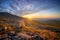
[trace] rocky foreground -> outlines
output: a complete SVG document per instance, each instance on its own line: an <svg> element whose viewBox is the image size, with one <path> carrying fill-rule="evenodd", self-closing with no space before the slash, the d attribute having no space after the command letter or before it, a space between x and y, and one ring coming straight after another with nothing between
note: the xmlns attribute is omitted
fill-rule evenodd
<svg viewBox="0 0 60 40"><path fill-rule="evenodd" d="M37 29L32 27L19 27L19 28L12 29L12 27L8 27L9 29L7 29L6 27L3 27L2 25L0 25L0 40L60 40L60 34L49 30L42 30L42 29ZM7 30L6 30L7 29Z"/></svg>

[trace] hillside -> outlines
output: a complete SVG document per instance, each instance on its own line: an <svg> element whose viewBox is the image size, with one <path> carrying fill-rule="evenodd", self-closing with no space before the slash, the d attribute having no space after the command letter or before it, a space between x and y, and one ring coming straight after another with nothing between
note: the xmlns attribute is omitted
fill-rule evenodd
<svg viewBox="0 0 60 40"><path fill-rule="evenodd" d="M54 20L42 21L33 20L32 22L37 24L38 26L40 23L40 26L49 27L56 28L60 28L60 21L58 20Z"/></svg>
<svg viewBox="0 0 60 40"><path fill-rule="evenodd" d="M49 27L51 26L45 23L41 23L37 21L25 19L26 18L19 17L15 15L10 14L6 12L0 12L0 39L2 40L2 38L7 38L6 39L7 40L8 37L8 40L53 40L57 39L55 40L60 40L60 36L59 32L60 30L55 29L54 27ZM13 39L9 38L10 35ZM54 32L54 30L55 30L55 31ZM12 35L11 36L11 34L12 34ZM5 36L4 37L4 35L5 35ZM16 37L16 38L15 39L15 37ZM5 39L4 39L4 40L5 40Z"/></svg>
<svg viewBox="0 0 60 40"><path fill-rule="evenodd" d="M5 12L0 12L0 19L8 20L12 21L11 20L19 21L18 20L24 19L24 18L16 16L17 15L13 15L9 13Z"/></svg>

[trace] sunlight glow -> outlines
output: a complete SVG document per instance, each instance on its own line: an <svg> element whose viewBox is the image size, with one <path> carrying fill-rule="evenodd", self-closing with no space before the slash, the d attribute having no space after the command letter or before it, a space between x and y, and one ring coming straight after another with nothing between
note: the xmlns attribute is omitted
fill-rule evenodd
<svg viewBox="0 0 60 40"><path fill-rule="evenodd" d="M35 13L26 15L21 16L23 17L31 20L37 18L56 18L60 17L60 16L55 13L52 13L52 16L49 12L48 15L46 11L46 13L44 12L39 12Z"/></svg>
<svg viewBox="0 0 60 40"><path fill-rule="evenodd" d="M32 20L32 16L30 15L23 15L25 16L21 16L30 20Z"/></svg>

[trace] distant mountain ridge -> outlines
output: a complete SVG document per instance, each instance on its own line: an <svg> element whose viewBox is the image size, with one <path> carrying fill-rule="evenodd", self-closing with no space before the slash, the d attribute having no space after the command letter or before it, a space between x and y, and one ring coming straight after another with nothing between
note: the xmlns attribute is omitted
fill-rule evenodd
<svg viewBox="0 0 60 40"><path fill-rule="evenodd" d="M37 19L33 19L39 21L44 21L55 20L59 20L60 22L60 18L35 18Z"/></svg>
<svg viewBox="0 0 60 40"><path fill-rule="evenodd" d="M54 27L59 28L60 28L60 22L59 18L55 19L44 19L46 20L42 19L36 19L36 21L41 22L38 24L47 25Z"/></svg>

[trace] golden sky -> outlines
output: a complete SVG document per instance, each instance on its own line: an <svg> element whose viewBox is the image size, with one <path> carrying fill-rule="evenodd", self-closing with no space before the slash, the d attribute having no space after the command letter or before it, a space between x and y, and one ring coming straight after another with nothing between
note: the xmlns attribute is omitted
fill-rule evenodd
<svg viewBox="0 0 60 40"><path fill-rule="evenodd" d="M42 12L37 12L39 13L35 13L26 15L21 16L23 17L31 19L38 18L60 18L60 14L59 16L58 13L51 13L51 14L47 12L48 13Z"/></svg>

